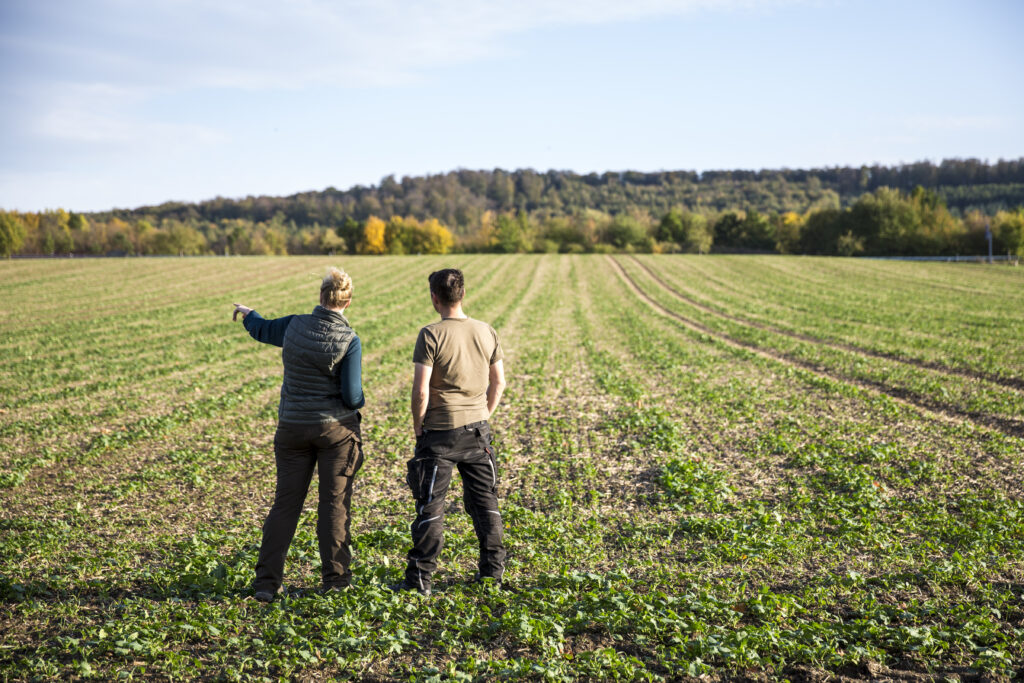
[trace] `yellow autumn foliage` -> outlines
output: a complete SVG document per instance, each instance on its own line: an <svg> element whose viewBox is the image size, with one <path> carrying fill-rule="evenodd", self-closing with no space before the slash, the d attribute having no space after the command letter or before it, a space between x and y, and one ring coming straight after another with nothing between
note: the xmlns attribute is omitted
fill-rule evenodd
<svg viewBox="0 0 1024 683"><path fill-rule="evenodd" d="M367 254L383 254L388 253L387 245L385 240L386 232L386 225L384 221L372 215L366 221L363 232L363 239L359 249L360 253Z"/></svg>

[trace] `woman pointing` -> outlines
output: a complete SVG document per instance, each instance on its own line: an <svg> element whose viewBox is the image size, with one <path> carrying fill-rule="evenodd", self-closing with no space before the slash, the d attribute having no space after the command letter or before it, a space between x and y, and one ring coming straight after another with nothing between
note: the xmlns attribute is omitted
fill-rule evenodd
<svg viewBox="0 0 1024 683"><path fill-rule="evenodd" d="M276 468L275 500L265 520L253 587L255 599L268 602L281 592L285 559L299 519L315 467L319 472L319 495L317 532L322 568L323 590L344 589L351 581L350 510L354 476L363 463L359 409L365 404L361 384L361 343L343 313L352 301L352 277L337 268L331 268L321 282L319 303L311 313L266 320L250 307L235 303L234 320L241 314L244 327L255 340L281 347L284 368L274 445Z"/></svg>

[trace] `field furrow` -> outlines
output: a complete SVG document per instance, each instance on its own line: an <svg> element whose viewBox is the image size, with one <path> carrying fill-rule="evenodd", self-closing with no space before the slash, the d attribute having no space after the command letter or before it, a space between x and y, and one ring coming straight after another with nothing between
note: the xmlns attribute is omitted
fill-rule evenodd
<svg viewBox="0 0 1024 683"><path fill-rule="evenodd" d="M730 312L778 328L869 349L889 356L964 369L1016 384L1024 375L1024 350L1017 341L1024 332L1015 313L1024 303L1012 281L988 291L957 290L954 296L940 296L933 287L906 289L895 285L891 279L873 275L863 263L835 264L812 261L801 269L785 259L739 257L709 262L691 258L667 261L659 257L639 257L672 286L685 292L695 301L721 312ZM990 274L998 283L1007 273L984 273L961 269L953 273L974 277ZM807 280L807 273L820 271L828 275ZM827 285L829 277L843 283L841 288ZM885 264L892 268L905 264Z"/></svg>
<svg viewBox="0 0 1024 683"><path fill-rule="evenodd" d="M719 319L699 318L700 307L697 315L684 315L675 309L686 304L664 287L652 297L617 261L613 261L617 271L632 290L655 310L675 318L701 332L713 335L722 340L803 368L832 379L849 382L866 389L882 393L896 400L910 403L934 415L938 414L957 419L963 419L1016 436L1024 436L1024 393L971 377L965 380L942 378L937 380L927 375L928 369L909 368L883 362L866 363L862 356L853 356L840 349L831 354L819 344L788 335L789 343L773 338L770 328L763 326L755 327L723 316Z"/></svg>
<svg viewBox="0 0 1024 683"><path fill-rule="evenodd" d="M820 344L841 350L896 362L909 364L921 368L999 384L1011 389L1024 390L1024 379L1016 377L1006 377L978 370L950 365L937 361L931 361L862 346L834 341L826 337L815 336L784 328L747 317L730 313L704 304L699 300L669 283L645 263L633 256L633 261L652 279L679 299L707 314L722 317L737 323L753 327L815 344Z"/></svg>

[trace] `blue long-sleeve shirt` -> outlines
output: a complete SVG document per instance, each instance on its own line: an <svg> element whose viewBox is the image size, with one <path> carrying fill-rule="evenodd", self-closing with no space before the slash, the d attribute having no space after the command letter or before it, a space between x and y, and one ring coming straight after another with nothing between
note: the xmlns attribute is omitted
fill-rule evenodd
<svg viewBox="0 0 1024 683"><path fill-rule="evenodd" d="M363 407L365 403L361 382L361 342L358 335L354 335L340 365L339 380L339 388L342 402L345 407L354 410ZM242 323L254 340L279 347L283 347L285 332L295 315L289 315L274 319L265 319L254 310L245 316Z"/></svg>

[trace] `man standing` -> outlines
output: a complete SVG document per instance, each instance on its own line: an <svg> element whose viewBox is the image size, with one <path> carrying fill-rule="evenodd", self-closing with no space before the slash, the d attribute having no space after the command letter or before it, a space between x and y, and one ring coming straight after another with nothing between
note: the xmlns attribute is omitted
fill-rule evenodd
<svg viewBox="0 0 1024 683"><path fill-rule="evenodd" d="M501 584L506 554L503 544L502 522L497 503L497 466L488 419L499 403L505 385L501 347L495 330L489 324L469 318L463 311L464 279L461 270L444 268L429 275L430 295L434 307L442 319L421 329L414 348L414 373L411 406L416 442L414 458L408 462L407 480L415 499L417 516L411 527L413 544L403 582L393 585L394 590L414 590L429 596L438 555L443 547L443 521L446 496L455 466L463 478L465 510L470 514L479 543L479 579L492 579Z"/></svg>

